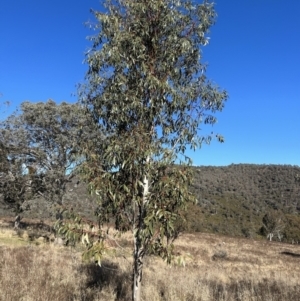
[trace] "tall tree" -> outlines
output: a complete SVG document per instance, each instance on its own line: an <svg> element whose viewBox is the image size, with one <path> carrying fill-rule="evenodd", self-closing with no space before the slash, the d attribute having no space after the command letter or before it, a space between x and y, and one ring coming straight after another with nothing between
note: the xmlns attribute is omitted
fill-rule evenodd
<svg viewBox="0 0 300 301"><path fill-rule="evenodd" d="M24 201L29 198L37 194L41 195L47 200L52 203L61 203L65 190L66 184L72 176L76 166L83 160L79 153L80 146L80 142L84 143L85 139L88 139L92 132L90 122L88 125L85 110L78 104L70 104L63 102L57 105L52 99L45 102L34 103L26 102L21 104L20 111L10 116L0 124L0 128L1 156L5 157L6 165L6 170L3 170L0 186L6 203L10 204L16 208L21 208Z"/></svg>
<svg viewBox="0 0 300 301"><path fill-rule="evenodd" d="M273 238L273 236L277 237L279 241L281 241L283 237L283 230L284 232L286 222L284 221L284 217L279 212L275 211L268 211L263 217L262 221L263 225L260 230L262 235L265 235L271 242Z"/></svg>
<svg viewBox="0 0 300 301"><path fill-rule="evenodd" d="M101 156L90 146L86 150L89 159L85 163L82 171L88 180L92 191L99 195L99 219L102 223L111 215L114 215L116 228L121 231L131 230L134 242L133 251L133 300L141 300L141 286L144 255L155 253L170 261L173 241L178 234L173 224L180 218L182 210L193 198L188 189L191 179L191 173L188 166L191 162L184 152L189 147L195 149L205 142L209 143L213 135L200 135L200 124L214 124L216 120L214 113L221 110L228 95L205 77L206 65L201 62L202 55L201 47L208 44L207 33L215 21L216 15L213 4L206 1L202 4L187 0L106 0L105 5L105 12L93 11L97 21L95 28L97 34L91 38L93 44L85 59L89 67L86 77L86 84L81 87L80 96L108 141L102 151ZM88 243L90 253L100 260L102 250L98 243ZM223 141L222 137L217 135L218 140Z"/></svg>

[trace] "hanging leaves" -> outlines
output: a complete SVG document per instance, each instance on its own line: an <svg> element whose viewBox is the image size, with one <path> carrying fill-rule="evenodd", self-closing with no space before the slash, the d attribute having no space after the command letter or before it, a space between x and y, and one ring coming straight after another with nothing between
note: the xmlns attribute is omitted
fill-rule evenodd
<svg viewBox="0 0 300 301"><path fill-rule="evenodd" d="M216 16L212 3L205 1L202 5L188 0L144 0L140 1L122 0L106 0L107 11L94 13L97 20L95 36L91 38L92 46L86 56L86 62L89 68L86 77L86 82L80 91L81 100L105 135L107 144L102 147L100 152L91 145L87 152L87 161L83 164L82 173L90 184L90 190L99 196L99 206L98 217L101 222L112 216L117 230L124 231L131 230L134 238L134 286L140 282L143 257L147 254L157 254L170 261L173 241L178 235L177 222L182 218L182 214L188 203L195 200L188 190L192 176L188 165L192 164L186 153L187 148L197 149L203 143L209 143L214 135L201 135L200 124L212 125L217 122L214 113L221 111L227 98L227 93L210 82L205 75L206 65L201 62L201 47L207 44L209 28L214 24ZM135 292L140 290L135 287L133 300L139 300ZM222 136L217 136L218 140L223 141Z"/></svg>

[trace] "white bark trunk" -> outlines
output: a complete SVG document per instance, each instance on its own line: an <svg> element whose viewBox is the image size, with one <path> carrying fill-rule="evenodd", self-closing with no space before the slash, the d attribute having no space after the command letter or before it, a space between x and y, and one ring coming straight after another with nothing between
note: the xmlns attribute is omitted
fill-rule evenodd
<svg viewBox="0 0 300 301"><path fill-rule="evenodd" d="M272 241L272 239L274 235L273 233L269 233L267 237L268 239L269 237L269 241Z"/></svg>
<svg viewBox="0 0 300 301"><path fill-rule="evenodd" d="M14 228L15 229L19 229L20 225L21 218L20 215L18 215L15 217Z"/></svg>
<svg viewBox="0 0 300 301"><path fill-rule="evenodd" d="M143 256L141 250L139 250L139 242L138 244L135 240L134 262L133 280L133 301L140 301L141 299L141 290L142 278L143 260Z"/></svg>
<svg viewBox="0 0 300 301"><path fill-rule="evenodd" d="M145 212L148 201L149 187L149 179L147 175L145 175L143 181L143 203L141 209L137 218L137 227L138 227L134 233L134 258L133 281L133 301L140 301L141 299L142 272L143 270L143 260L145 252L144 247L142 244L140 237L140 230L142 230L144 217ZM148 164L150 160L150 157L147 157L146 162Z"/></svg>

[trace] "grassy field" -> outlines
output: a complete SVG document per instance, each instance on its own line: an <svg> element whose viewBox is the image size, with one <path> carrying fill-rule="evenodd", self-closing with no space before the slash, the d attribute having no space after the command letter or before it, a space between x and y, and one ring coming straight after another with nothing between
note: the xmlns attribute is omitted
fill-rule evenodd
<svg viewBox="0 0 300 301"><path fill-rule="evenodd" d="M168 300L181 301L274 301L295 301L300 300L300 246L271 242L233 238L201 233L203 234L183 234L176 242L175 254L183 260L183 265L176 264L176 260L171 266L166 265L163 261L155 257L146 257L143 282L143 301L164 301ZM34 239L25 230L18 233L11 229L2 227L0 231L0 300L7 301L57 301L131 300L131 260L128 236L120 239L119 243L125 246L125 252L118 251L104 260L102 267L82 262L80 250L56 245L45 241L41 237Z"/></svg>

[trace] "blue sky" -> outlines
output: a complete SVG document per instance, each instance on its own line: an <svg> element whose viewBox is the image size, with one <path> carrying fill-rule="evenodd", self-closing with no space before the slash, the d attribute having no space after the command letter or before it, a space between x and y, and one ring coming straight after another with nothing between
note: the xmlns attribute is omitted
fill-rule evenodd
<svg viewBox="0 0 300 301"><path fill-rule="evenodd" d="M217 133L221 133L225 138L225 143L221 144L214 140L211 145L190 154L195 165L227 165L233 163L280 164L300 165L300 34L300 0L216 0L217 22L210 32L210 44L203 49L203 61L209 63L207 75L220 86L228 91L230 97L223 112L218 115L218 124L211 129L203 125L203 133L212 130ZM87 68L83 63L84 55L90 44L85 37L94 33L84 27L85 21L94 20L89 8L100 9L99 0L72 1L62 0L43 1L39 0L1 0L0 9L0 91L2 95L0 102L11 101L10 112L23 101L45 101L50 98L58 102L65 101L76 102L76 84L82 81Z"/></svg>

